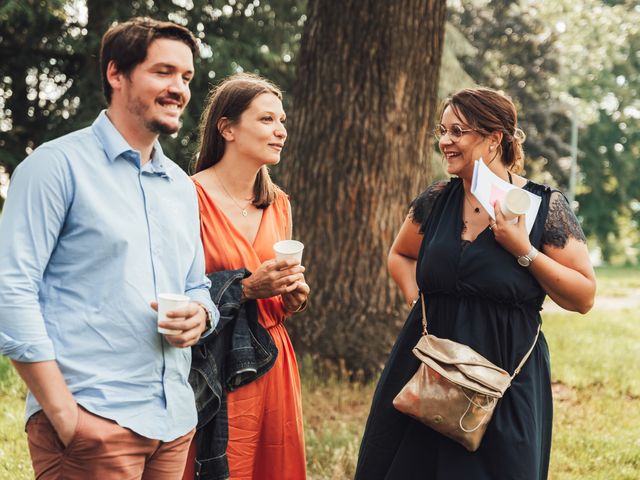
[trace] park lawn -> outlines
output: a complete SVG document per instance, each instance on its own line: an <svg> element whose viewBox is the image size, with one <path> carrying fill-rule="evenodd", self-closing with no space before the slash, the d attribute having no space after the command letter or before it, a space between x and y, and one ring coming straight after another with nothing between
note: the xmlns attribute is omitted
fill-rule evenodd
<svg viewBox="0 0 640 480"><path fill-rule="evenodd" d="M554 479L627 480L640 478L640 361L640 312L629 310L614 311L596 311L584 317L573 314L548 315L544 327L551 353L553 378L556 383L554 391L555 416L551 468Z"/></svg>
<svg viewBox="0 0 640 480"><path fill-rule="evenodd" d="M0 357L0 479L22 480L33 479L33 474L27 448L26 436L23 423L25 387L6 357Z"/></svg>
<svg viewBox="0 0 640 480"><path fill-rule="evenodd" d="M640 476L640 361L640 312L627 310L617 311L592 311L585 316L571 313L545 314L543 329L549 345L551 356L554 399L554 429L550 473L551 480L637 480ZM358 448L374 389L373 385L353 385L333 379L324 382L303 370L303 395L309 476L309 480L339 480L353 478ZM617 273L610 276L612 284Z"/></svg>
<svg viewBox="0 0 640 480"><path fill-rule="evenodd" d="M638 478L640 470L640 361L640 312L633 310L606 311L596 310L584 316L560 313L544 315L544 331L550 348L554 386L554 432L550 478L554 480L629 480ZM345 480L353 477L359 444L375 385L340 381L340 374L334 373L327 378L318 378L306 362L301 363L309 480ZM0 357L0 479L20 480L33 478L22 423L24 388L5 357ZM602 284L611 291L616 288L618 271L610 270L603 274ZM625 288L636 288L636 275L619 282Z"/></svg>
<svg viewBox="0 0 640 480"><path fill-rule="evenodd" d="M640 476L640 360L640 310L594 310L583 316L573 313L543 314L544 330L550 350L554 397L554 426L550 473L551 480L637 480ZM359 445L375 385L353 385L337 380L334 375L328 380L319 379L302 361L303 406L305 414L305 435L310 480L339 480L353 478ZM640 294L640 269L607 267L597 269L598 295L609 297L622 297Z"/></svg>
<svg viewBox="0 0 640 480"><path fill-rule="evenodd" d="M597 291L597 296L614 297L624 297L631 296L637 299L640 297L640 268L612 267L600 267L596 269L596 273L598 286Z"/></svg>

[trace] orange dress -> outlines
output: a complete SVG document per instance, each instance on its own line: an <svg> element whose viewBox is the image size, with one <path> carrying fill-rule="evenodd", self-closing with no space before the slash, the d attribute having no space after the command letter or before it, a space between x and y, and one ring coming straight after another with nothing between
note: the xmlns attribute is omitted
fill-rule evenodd
<svg viewBox="0 0 640 480"><path fill-rule="evenodd" d="M229 439L227 451L231 480L304 480L306 476L300 379L294 351L284 324L286 313L281 297L258 299L259 321L270 333L278 350L277 360L271 370L259 379L228 394ZM264 211L253 246L234 226L194 178L199 200L201 223L201 235L204 247L207 272L243 268L254 271L265 261L274 258L272 247L275 242L286 238L286 229L290 222L287 195L279 191L275 201ZM192 448L187 465L193 464L194 453Z"/></svg>

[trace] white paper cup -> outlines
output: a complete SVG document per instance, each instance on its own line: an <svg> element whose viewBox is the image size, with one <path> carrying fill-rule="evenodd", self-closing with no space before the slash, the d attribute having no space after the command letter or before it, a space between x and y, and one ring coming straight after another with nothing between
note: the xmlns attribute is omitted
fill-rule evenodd
<svg viewBox="0 0 640 480"><path fill-rule="evenodd" d="M531 200L527 192L520 188L513 188L507 192L501 203L501 210L506 220L513 220L518 216L526 213L530 206Z"/></svg>
<svg viewBox="0 0 640 480"><path fill-rule="evenodd" d="M190 299L187 295L164 293L158 295L158 322L165 321L170 321L174 320L166 317L167 312L168 312L188 306ZM157 332L168 335L173 335L180 334L182 330L176 330L158 327Z"/></svg>
<svg viewBox="0 0 640 480"><path fill-rule="evenodd" d="M293 259L300 263L301 262L304 246L302 242L294 240L283 240L278 242L273 245L273 249L275 253L276 260L288 260Z"/></svg>

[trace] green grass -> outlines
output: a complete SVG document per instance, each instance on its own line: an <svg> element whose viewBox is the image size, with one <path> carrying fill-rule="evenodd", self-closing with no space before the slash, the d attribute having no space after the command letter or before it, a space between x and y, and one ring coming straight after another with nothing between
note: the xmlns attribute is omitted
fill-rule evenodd
<svg viewBox="0 0 640 480"><path fill-rule="evenodd" d="M551 352L553 380L556 384L554 430L551 467L554 478L571 480L576 479L611 480L638 479L640 475L640 359L640 312L628 310L614 311L596 311L585 316L560 314L546 316L544 328Z"/></svg>
<svg viewBox="0 0 640 480"><path fill-rule="evenodd" d="M0 479L22 480L33 479L33 474L27 448L26 434L24 432L23 416L24 412L24 400L26 392L24 385L15 372L9 361L6 357L0 357Z"/></svg>
<svg viewBox="0 0 640 480"><path fill-rule="evenodd" d="M596 275L598 283L597 295L609 297L622 297L630 295L634 295L636 298L640 297L640 268L610 267L600 267L596 269Z"/></svg>
<svg viewBox="0 0 640 480"><path fill-rule="evenodd" d="M319 378L310 364L309 358L305 358L301 363L303 406L305 421L305 439L309 480L341 480L353 478L360 441L375 385L358 382L353 383L340 379L344 376L334 371L325 378Z"/></svg>
<svg viewBox="0 0 640 480"><path fill-rule="evenodd" d="M573 314L544 314L544 329L550 347L554 388L554 430L550 478L554 480L637 480L640 476L640 346L640 310L595 310L584 316ZM322 379L313 373L309 359L301 363L305 425L309 480L345 480L353 477L359 445L375 385L345 382L338 369ZM6 358L0 358L0 479L20 480L33 478L23 428L24 388ZM640 270L605 268L597 271L599 285L598 294L605 296L621 296L635 294L640 288Z"/></svg>

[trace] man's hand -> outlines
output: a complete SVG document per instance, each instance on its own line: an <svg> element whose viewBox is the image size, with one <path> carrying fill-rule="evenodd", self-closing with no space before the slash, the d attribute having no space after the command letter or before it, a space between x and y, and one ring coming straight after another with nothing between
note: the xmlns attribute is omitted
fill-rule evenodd
<svg viewBox="0 0 640 480"><path fill-rule="evenodd" d="M190 302L186 307L169 311L166 315L169 320L160 322L159 321L158 326L163 328L180 331L180 333L171 335L163 334L168 343L173 346L179 348L185 348L196 344L200 338L206 327L207 314L204 307L200 304L195 302ZM158 307L157 302L152 302L151 307L157 311Z"/></svg>
<svg viewBox="0 0 640 480"><path fill-rule="evenodd" d="M51 423L58 436L65 447L71 442L77 427L79 412L79 407L67 386L55 360L31 363L12 361L18 373L38 402L42 406L43 412Z"/></svg>
<svg viewBox="0 0 640 480"><path fill-rule="evenodd" d="M76 430L79 416L79 407L75 401L67 405L60 411L52 412L43 412L51 423L61 441L66 448L73 438Z"/></svg>

